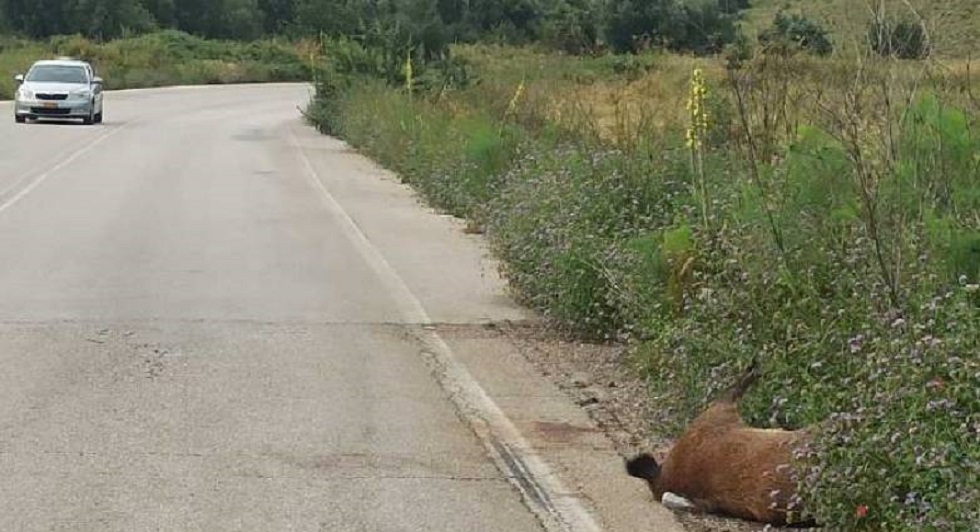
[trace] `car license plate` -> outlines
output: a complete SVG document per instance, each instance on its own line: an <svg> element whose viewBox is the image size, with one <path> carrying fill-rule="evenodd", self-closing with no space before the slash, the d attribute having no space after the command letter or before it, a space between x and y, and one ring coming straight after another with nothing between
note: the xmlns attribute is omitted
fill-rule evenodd
<svg viewBox="0 0 980 532"><path fill-rule="evenodd" d="M55 102L43 102L42 105L43 108L52 109L57 109L59 105Z"/></svg>

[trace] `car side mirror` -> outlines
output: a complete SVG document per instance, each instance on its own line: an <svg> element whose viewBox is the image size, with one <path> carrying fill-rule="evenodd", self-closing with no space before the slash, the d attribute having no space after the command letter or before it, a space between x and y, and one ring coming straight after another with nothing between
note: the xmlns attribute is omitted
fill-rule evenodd
<svg viewBox="0 0 980 532"><path fill-rule="evenodd" d="M13 77L17 83L23 83L25 78L24 79L24 75L20 74L17 75Z"/></svg>
<svg viewBox="0 0 980 532"><path fill-rule="evenodd" d="M103 85L104 83L103 79L100 77L95 77L92 79L92 83L96 85Z"/></svg>

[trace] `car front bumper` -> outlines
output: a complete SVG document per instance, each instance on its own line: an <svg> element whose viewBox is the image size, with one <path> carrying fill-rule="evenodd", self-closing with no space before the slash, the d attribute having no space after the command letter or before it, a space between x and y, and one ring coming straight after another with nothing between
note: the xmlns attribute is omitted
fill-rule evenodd
<svg viewBox="0 0 980 532"><path fill-rule="evenodd" d="M30 118L40 118L44 117L59 118L87 118L93 114L93 102L84 100L80 101L65 100L59 101L25 100L17 100L15 103L15 115Z"/></svg>

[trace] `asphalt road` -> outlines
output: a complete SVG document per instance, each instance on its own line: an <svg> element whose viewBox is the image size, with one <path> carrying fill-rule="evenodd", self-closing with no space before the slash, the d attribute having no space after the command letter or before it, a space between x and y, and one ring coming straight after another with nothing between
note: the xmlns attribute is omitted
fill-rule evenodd
<svg viewBox="0 0 980 532"><path fill-rule="evenodd" d="M317 134L301 122L297 109L310 97L305 85L268 85L116 92L106 97L106 122L102 127L47 123L14 125L9 102L0 108L0 531L429 531L532 531L547 523L534 501L559 510L567 530L598 530L594 520L480 386L430 324L475 324L528 317L509 299L478 238L463 234L458 223L422 208L408 189L339 142ZM523 408L543 394L544 380L524 370L500 381ZM495 361L475 347L464 354L492 379ZM568 456L573 470L596 449L594 442ZM596 492L613 497L612 508L623 500L602 486ZM620 474L613 454L604 463Z"/></svg>

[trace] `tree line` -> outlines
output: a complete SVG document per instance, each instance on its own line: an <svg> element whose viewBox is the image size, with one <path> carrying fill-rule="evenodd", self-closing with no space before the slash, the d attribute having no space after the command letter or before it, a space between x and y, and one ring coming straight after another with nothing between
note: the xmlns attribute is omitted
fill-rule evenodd
<svg viewBox="0 0 980 532"><path fill-rule="evenodd" d="M105 40L162 29L174 29L208 38L247 40L270 35L357 35L378 24L402 28L431 43L488 39L514 43L541 42L574 53L591 51L604 45L623 52L649 46L664 46L675 49L705 52L715 51L734 38L736 12L747 7L750 0L0 0L0 30L36 39L62 34L79 34Z"/></svg>

